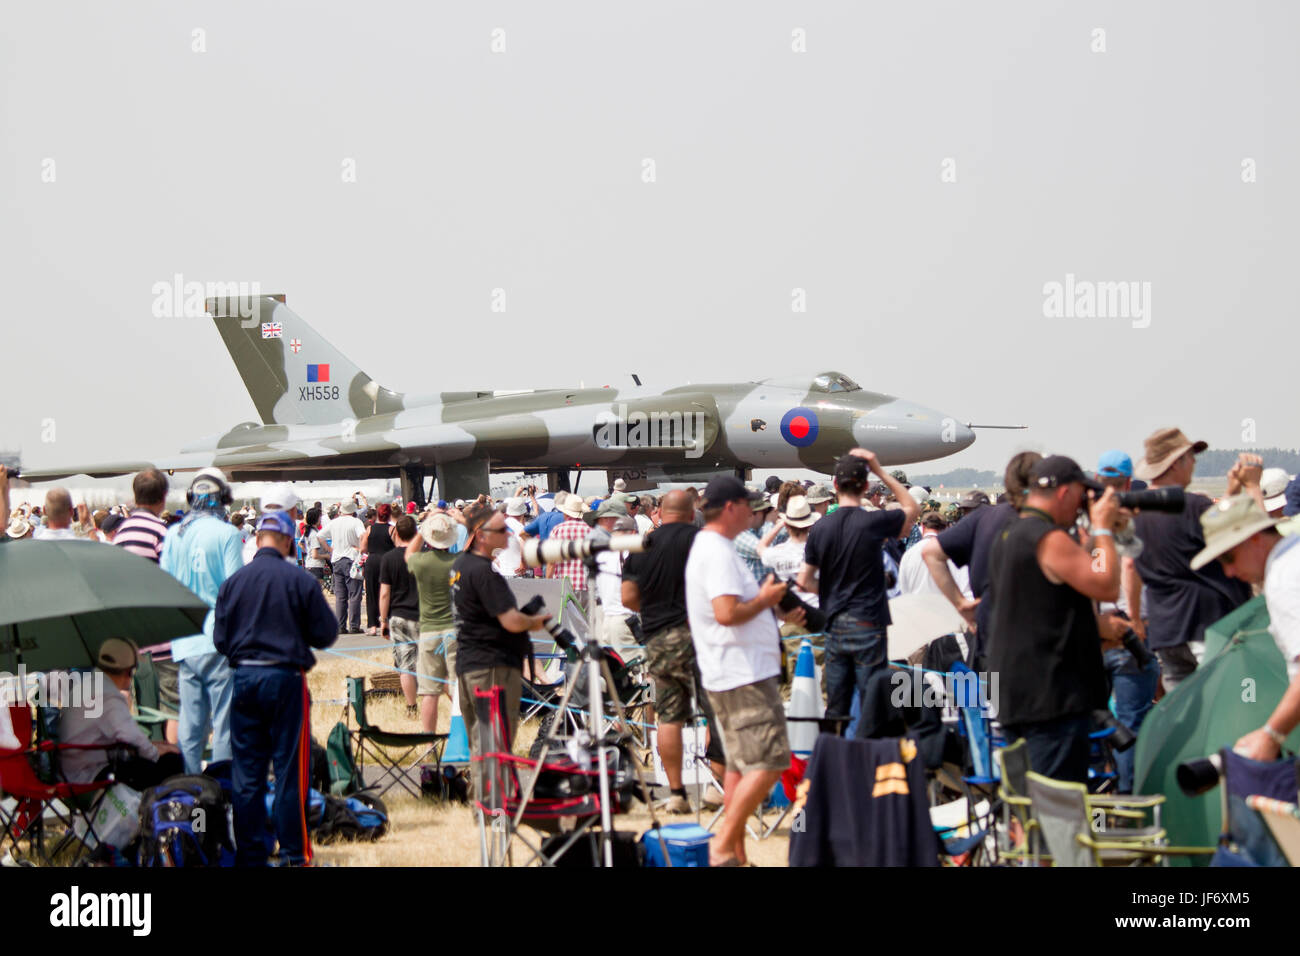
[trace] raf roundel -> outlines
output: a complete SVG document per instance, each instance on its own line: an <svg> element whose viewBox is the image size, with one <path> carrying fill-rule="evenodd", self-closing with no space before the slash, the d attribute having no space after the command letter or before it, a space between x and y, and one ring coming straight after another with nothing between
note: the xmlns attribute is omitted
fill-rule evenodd
<svg viewBox="0 0 1300 956"><path fill-rule="evenodd" d="M813 444L817 438L819 427L817 416L813 410L805 407L795 407L786 412L780 423L780 432L785 441L794 446L800 448L807 447Z"/></svg>

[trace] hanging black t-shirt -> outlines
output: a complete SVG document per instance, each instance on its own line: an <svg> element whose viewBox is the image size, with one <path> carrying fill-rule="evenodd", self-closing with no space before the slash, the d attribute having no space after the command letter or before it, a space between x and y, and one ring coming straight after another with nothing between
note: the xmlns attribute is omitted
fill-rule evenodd
<svg viewBox="0 0 1300 956"><path fill-rule="evenodd" d="M505 578L493 570L491 559L468 551L459 555L451 568L450 577L454 621L457 633L457 670L462 673L502 666L522 669L523 661L530 649L530 633L513 633L500 626L498 615L517 607L517 602Z"/></svg>
<svg viewBox="0 0 1300 956"><path fill-rule="evenodd" d="M414 577L406 567L404 548L390 547L380 560L379 569L379 583L390 585L389 617L418 621L420 616L418 587Z"/></svg>
<svg viewBox="0 0 1300 956"><path fill-rule="evenodd" d="M869 512L857 507L842 507L812 525L805 548L805 563L819 569L819 607L829 621L842 611L880 627L890 624L882 551L884 541L900 536L907 515L901 510Z"/></svg>
<svg viewBox="0 0 1300 956"><path fill-rule="evenodd" d="M687 620L685 593L685 568L693 540L699 529L693 522L674 522L662 525L650 534L650 547L646 552L630 555L623 567L623 580L636 583L640 593L642 629L648 640L664 629L685 624Z"/></svg>
<svg viewBox="0 0 1300 956"><path fill-rule="evenodd" d="M976 633L971 649L970 659L977 660L986 652L990 624L989 579L988 560L993 541L1007 521L1016 517L1018 513L1010 502L993 506L981 506L938 535L938 543L948 557L956 566L969 568L969 580L972 596L982 600L976 609Z"/></svg>
<svg viewBox="0 0 1300 956"><path fill-rule="evenodd" d="M1187 493L1185 510L1179 514L1141 512L1134 516L1135 531L1143 544L1143 551L1135 560L1135 567L1147 589L1142 614L1147 620L1148 646L1152 649L1170 648L1194 640L1204 640L1204 629L1251 598L1251 588L1244 582L1227 578L1217 560L1196 571L1189 568L1190 559L1205 546L1199 517L1213 504L1210 499L1199 494Z"/></svg>

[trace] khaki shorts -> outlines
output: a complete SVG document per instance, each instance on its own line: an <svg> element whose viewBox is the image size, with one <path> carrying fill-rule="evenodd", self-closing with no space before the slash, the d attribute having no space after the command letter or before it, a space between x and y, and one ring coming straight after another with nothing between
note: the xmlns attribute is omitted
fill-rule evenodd
<svg viewBox="0 0 1300 956"><path fill-rule="evenodd" d="M457 675L461 711L473 754L479 754L479 742L476 730L475 690L487 690L494 686L504 687L502 701L508 720L508 739L504 741L504 750L510 752L518 725L522 692L522 670L511 667L496 667Z"/></svg>
<svg viewBox="0 0 1300 956"><path fill-rule="evenodd" d="M454 629L443 631L421 633L418 658L418 695L425 696L451 695L449 680L455 680L456 635Z"/></svg>
<svg viewBox="0 0 1300 956"><path fill-rule="evenodd" d="M160 710L172 714L179 714L180 706L179 683L179 664L175 661L170 659L154 660L154 665L159 687Z"/></svg>
<svg viewBox="0 0 1300 956"><path fill-rule="evenodd" d="M647 669L654 682L655 694L655 712L659 723L684 724L690 720L692 699L695 689L695 654L689 626L680 625L665 629L647 637L645 651Z"/></svg>
<svg viewBox="0 0 1300 956"><path fill-rule="evenodd" d="M627 623L628 618L606 615L603 621L603 628L600 638L601 643L619 652L626 660L630 649L636 647L638 642Z"/></svg>
<svg viewBox="0 0 1300 956"><path fill-rule="evenodd" d="M414 675L417 671L418 645L419 633L417 621L395 617L388 620L390 636L393 646L394 666L404 675Z"/></svg>
<svg viewBox="0 0 1300 956"><path fill-rule="evenodd" d="M726 769L744 774L754 771L783 771L789 768L791 761L784 710L779 688L779 678L773 677L758 682L719 692L708 692L716 714L726 756Z"/></svg>

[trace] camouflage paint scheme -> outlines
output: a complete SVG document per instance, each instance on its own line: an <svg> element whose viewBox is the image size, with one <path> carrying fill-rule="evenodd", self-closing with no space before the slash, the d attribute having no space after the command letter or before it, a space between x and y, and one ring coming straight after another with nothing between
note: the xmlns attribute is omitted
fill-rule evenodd
<svg viewBox="0 0 1300 956"><path fill-rule="evenodd" d="M865 390L838 373L746 383L695 384L662 390L646 388L574 388L505 393L486 391L422 395L397 393L380 386L289 309L281 296L263 296L240 314L238 300L208 299L207 307L263 422L244 422L227 432L186 445L179 455L154 460L22 472L26 480L43 481L78 474L100 477L131 473L149 465L180 472L216 464L234 481L393 477L420 480L426 468L437 469L442 497L462 497L485 490L488 471L604 469L639 471L652 480L690 480L716 472L800 467L829 474L836 458L855 445L873 449L884 464L921 462L954 454L974 442L974 432L954 418L898 398ZM635 412L690 415L698 430L681 429L655 443L598 441L602 419L636 420ZM636 438L636 433L605 432L603 438Z"/></svg>

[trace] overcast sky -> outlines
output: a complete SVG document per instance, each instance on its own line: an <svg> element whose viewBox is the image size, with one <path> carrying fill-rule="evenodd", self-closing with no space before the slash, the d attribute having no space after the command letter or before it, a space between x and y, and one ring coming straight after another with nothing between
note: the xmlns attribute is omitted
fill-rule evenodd
<svg viewBox="0 0 1300 956"><path fill-rule="evenodd" d="M289 305L382 384L402 391L610 384L746 380L828 368L966 421L1029 424L1028 433L984 433L968 451L918 469L995 468L1021 447L1072 454L1089 468L1108 446L1140 454L1144 434L1170 423L1218 447L1300 444L1290 360L1296 347L1300 145L1300 13L1293 3L670 3L7 3L1 16L0 272L6 299L1 448L21 447L25 465L149 457L258 416L210 320L152 316L155 282L248 282L288 296ZM1046 284L1136 282L1130 314L1050 317ZM496 288L505 290L506 313L491 311Z"/></svg>

